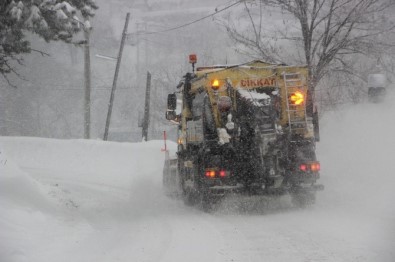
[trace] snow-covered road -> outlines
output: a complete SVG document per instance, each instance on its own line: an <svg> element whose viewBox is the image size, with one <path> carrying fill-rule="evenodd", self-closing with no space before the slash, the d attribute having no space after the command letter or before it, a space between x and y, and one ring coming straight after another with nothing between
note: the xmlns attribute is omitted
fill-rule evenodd
<svg viewBox="0 0 395 262"><path fill-rule="evenodd" d="M36 262L58 261L254 261L395 261L395 165L395 106L386 103L377 105L364 104L339 112L327 113L321 123L322 141L318 146L318 157L322 164L321 182L326 188L324 192L319 192L315 206L302 210L292 208L287 197L270 203L265 209L257 210L249 206L239 207L240 199L229 199L216 211L210 214L195 208L184 206L182 201L166 197L162 190L162 170L164 155L161 151L162 141L135 144L77 140L59 140L28 138L0 137L0 262L24 261Z"/></svg>

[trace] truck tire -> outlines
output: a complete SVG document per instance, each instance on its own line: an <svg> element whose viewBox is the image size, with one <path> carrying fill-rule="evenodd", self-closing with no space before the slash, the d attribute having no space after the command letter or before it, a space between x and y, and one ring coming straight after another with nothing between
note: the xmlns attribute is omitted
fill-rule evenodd
<svg viewBox="0 0 395 262"><path fill-rule="evenodd" d="M214 210L214 206L216 202L210 195L202 195L201 200L201 206L203 211L206 212L212 212Z"/></svg>
<svg viewBox="0 0 395 262"><path fill-rule="evenodd" d="M190 206L194 206L199 202L199 198L197 194L193 192L189 191L191 190L187 190L183 192L183 201L185 205Z"/></svg>

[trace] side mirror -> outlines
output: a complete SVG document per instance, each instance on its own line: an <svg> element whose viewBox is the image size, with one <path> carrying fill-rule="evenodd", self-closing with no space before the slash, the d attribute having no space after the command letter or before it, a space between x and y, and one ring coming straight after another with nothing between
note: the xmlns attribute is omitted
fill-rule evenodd
<svg viewBox="0 0 395 262"><path fill-rule="evenodd" d="M169 111L174 111L176 109L177 105L177 99L176 94L173 93L168 95L167 106L168 111L171 110Z"/></svg>
<svg viewBox="0 0 395 262"><path fill-rule="evenodd" d="M175 111L166 111L166 119L170 121L170 120L174 120L176 119L176 115Z"/></svg>

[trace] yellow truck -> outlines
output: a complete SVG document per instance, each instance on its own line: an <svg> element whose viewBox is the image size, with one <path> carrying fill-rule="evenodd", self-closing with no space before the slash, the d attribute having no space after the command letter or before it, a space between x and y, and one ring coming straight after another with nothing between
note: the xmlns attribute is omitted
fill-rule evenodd
<svg viewBox="0 0 395 262"><path fill-rule="evenodd" d="M290 194L297 206L304 206L314 203L316 191L323 189L323 185L316 184L319 178L320 164L316 159L315 144L319 139L318 116L308 86L308 69L304 66L292 66L271 64L260 61L254 61L237 65L222 65L194 68L196 58L192 55L193 72L185 75L174 93L168 95L167 119L178 125L177 181L185 203L190 205L200 203L206 208L211 207L229 193L253 195L279 195Z"/></svg>

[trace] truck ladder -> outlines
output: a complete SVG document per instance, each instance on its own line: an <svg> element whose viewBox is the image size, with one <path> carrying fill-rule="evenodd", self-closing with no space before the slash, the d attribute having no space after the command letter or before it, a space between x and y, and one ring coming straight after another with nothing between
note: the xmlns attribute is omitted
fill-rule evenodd
<svg viewBox="0 0 395 262"><path fill-rule="evenodd" d="M302 105L294 105L290 104L289 95L298 90L303 93L304 88L302 76L300 73L283 73L283 77L286 94L287 107L286 111L287 111L289 130L291 132L296 129L306 129L307 127L306 106L304 101Z"/></svg>

